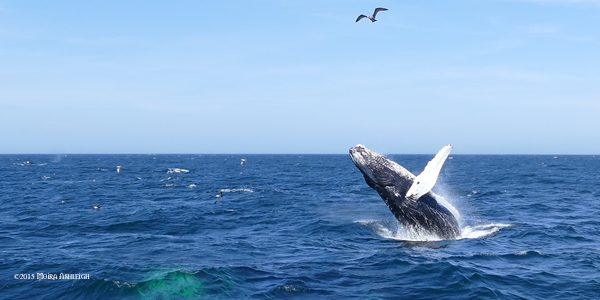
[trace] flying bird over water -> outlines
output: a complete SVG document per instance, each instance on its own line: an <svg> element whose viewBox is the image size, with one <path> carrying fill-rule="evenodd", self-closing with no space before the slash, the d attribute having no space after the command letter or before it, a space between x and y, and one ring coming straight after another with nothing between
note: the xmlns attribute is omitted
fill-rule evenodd
<svg viewBox="0 0 600 300"><path fill-rule="evenodd" d="M376 8L372 16L368 16L364 15L361 14L356 20L357 23L359 21L363 18L367 18L373 22L376 22L377 20L375 18L378 12L382 11L386 11L389 9L379 7L377 8Z"/></svg>

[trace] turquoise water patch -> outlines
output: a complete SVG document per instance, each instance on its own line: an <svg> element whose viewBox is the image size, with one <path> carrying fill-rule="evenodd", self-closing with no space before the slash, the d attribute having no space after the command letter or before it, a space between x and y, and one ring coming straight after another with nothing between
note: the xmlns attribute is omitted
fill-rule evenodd
<svg viewBox="0 0 600 300"><path fill-rule="evenodd" d="M204 270L192 271L180 270L168 272L161 271L157 271L152 274L145 280L136 286L137 290L143 299L196 299L206 296L223 294L225 298L229 290L235 285L229 272L213 269L206 269Z"/></svg>

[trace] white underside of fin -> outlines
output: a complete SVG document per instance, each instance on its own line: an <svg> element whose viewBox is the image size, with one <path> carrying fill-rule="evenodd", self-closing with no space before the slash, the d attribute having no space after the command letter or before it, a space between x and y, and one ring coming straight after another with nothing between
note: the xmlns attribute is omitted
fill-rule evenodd
<svg viewBox="0 0 600 300"><path fill-rule="evenodd" d="M453 147L452 145L447 145L442 148L434 158L427 164L422 173L415 178L412 185L409 189L405 197L416 200L422 196L432 190L436 183L439 176L439 174L444 163L448 157Z"/></svg>

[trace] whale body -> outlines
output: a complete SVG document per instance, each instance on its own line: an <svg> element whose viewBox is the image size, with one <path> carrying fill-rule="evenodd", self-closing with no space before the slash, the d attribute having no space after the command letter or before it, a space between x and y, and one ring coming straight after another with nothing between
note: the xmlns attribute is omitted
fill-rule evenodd
<svg viewBox="0 0 600 300"><path fill-rule="evenodd" d="M417 177L405 168L379 154L374 152L359 144L348 151L354 163L364 176L366 183L372 188L377 191L401 225L408 230L435 235L442 239L455 239L460 236L460 228L457 220L461 215L442 197L433 193L431 189L435 183L441 166L449 154L448 146L444 147L425 169L422 176ZM424 177L429 181L434 180L433 184L427 182L428 189L423 189L415 179ZM432 175L428 168L435 164L436 173ZM416 194L414 190L421 190ZM410 189L411 194L407 195Z"/></svg>

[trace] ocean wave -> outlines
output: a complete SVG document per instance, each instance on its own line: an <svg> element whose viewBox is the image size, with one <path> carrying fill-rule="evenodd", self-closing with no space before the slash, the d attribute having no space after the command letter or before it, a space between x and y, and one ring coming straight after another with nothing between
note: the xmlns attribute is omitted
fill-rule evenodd
<svg viewBox="0 0 600 300"><path fill-rule="evenodd" d="M255 191L252 189L243 188L240 188L236 189L222 189L219 191L225 193L242 192L247 192L252 193Z"/></svg>
<svg viewBox="0 0 600 300"><path fill-rule="evenodd" d="M461 229L461 237L458 239L476 239L490 236L500 231L500 229L509 227L514 226L510 224L494 223L489 224L472 226L466 226Z"/></svg>
<svg viewBox="0 0 600 300"><path fill-rule="evenodd" d="M520 256L544 256L544 254L542 252L534 250L523 250L525 251L520 251L513 253L513 255Z"/></svg>
<svg viewBox="0 0 600 300"><path fill-rule="evenodd" d="M105 299L109 298L120 299L194 299L206 297L215 297L215 296L228 298L229 292L236 284L231 275L227 270L216 269L212 268L192 271L185 270L165 271L153 271L143 279L139 281L125 281L106 279L93 278L89 280L79 281L75 286L71 287L72 292L71 295L77 295L76 299Z"/></svg>
<svg viewBox="0 0 600 300"><path fill-rule="evenodd" d="M235 285L228 270L209 269L192 271L182 270L167 272L158 272L152 275L147 279L139 283L135 286L140 295L145 299L162 299L176 295L186 299L216 295L226 296L228 291Z"/></svg>
<svg viewBox="0 0 600 300"><path fill-rule="evenodd" d="M276 287L266 295L263 295L267 298L281 299L292 298L299 298L303 299L308 298L318 298L327 295L331 294L330 292L311 288L301 286L304 282L295 282L292 284L286 284L280 285Z"/></svg>
<svg viewBox="0 0 600 300"><path fill-rule="evenodd" d="M169 168L167 172L167 174L176 173L190 173L190 170L179 168Z"/></svg>

